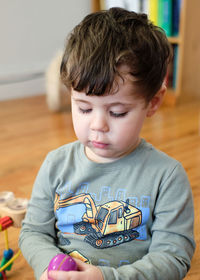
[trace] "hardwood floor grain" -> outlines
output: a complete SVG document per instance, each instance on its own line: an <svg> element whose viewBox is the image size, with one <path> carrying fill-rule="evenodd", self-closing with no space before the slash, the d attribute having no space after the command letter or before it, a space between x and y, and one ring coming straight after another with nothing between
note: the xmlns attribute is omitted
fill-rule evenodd
<svg viewBox="0 0 200 280"><path fill-rule="evenodd" d="M30 198L33 183L40 166L49 151L76 139L73 130L71 115L69 109L61 113L50 113L46 105L44 96L0 102L0 191L10 191L14 192L16 197ZM142 136L155 146L181 162L186 170L190 181L194 198L195 214L195 235L197 247L194 257L192 261L192 266L185 280L196 280L200 279L200 213L199 209L200 201L200 102L193 102L195 103L179 104L174 107L162 107L154 117L147 119L142 131ZM30 280L35 278L32 271L21 254L15 262L11 270L7 274L9 280ZM8 231L10 247L17 251L18 247L18 243L19 229L11 227ZM0 258L2 258L4 243L3 233L0 231Z"/></svg>

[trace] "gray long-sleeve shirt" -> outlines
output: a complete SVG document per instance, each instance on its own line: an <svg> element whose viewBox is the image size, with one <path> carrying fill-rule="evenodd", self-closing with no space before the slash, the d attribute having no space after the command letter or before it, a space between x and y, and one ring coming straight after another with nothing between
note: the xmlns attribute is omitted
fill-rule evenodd
<svg viewBox="0 0 200 280"><path fill-rule="evenodd" d="M79 141L63 146L56 150L49 153L42 166L36 179L28 209L20 235L20 247L25 257L33 268L37 279L47 267L49 262L57 253L64 252L92 264L99 266L102 271L105 280L130 279L151 279L174 280L183 279L190 266L190 262L194 252L195 244L193 237L193 204L190 186L185 172L180 163L154 148L143 139L139 146L129 155L114 162L102 164L90 161L85 155L83 146Z"/></svg>

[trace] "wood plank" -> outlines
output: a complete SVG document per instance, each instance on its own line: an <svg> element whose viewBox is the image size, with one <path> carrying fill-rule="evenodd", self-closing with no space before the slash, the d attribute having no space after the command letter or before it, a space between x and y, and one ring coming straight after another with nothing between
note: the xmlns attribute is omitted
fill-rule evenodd
<svg viewBox="0 0 200 280"><path fill-rule="evenodd" d="M1 130L0 137L0 191L13 191L17 197L30 198L33 183L39 168L47 153L51 150L76 139L73 129L70 108L61 113L50 113L46 105L44 96L30 98L0 102L0 126ZM199 170L200 164L200 102L179 104L173 107L167 107L163 106L156 115L152 118L147 119L142 131L142 136L152 143L155 146L177 159L181 161L187 172L191 185L194 197L195 213L196 218L195 223L195 233L197 244L197 248L192 263L192 267L185 280L198 280L200 275L200 213L199 209L200 199L200 174ZM33 272L21 255L15 262L11 271L7 273L9 280L29 280L34 279ZM18 248L18 243L19 229L12 227L8 229L10 246L16 251ZM2 257L4 242L3 233L0 233L0 257Z"/></svg>

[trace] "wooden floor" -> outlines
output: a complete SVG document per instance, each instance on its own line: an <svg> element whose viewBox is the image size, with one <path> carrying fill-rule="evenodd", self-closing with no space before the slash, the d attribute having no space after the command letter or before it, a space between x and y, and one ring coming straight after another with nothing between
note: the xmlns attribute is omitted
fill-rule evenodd
<svg viewBox="0 0 200 280"><path fill-rule="evenodd" d="M47 109L44 96L32 98L0 102L0 191L13 191L17 197L30 198L32 186L36 175L41 164L47 152L75 139L69 109L62 113L52 114ZM195 214L195 235L197 244L197 248L192 263L192 267L189 273L185 279L190 280L196 280L200 279L200 212L199 208L200 202L200 102L191 104L179 105L173 108L162 107L156 115L152 118L147 120L143 129L142 135L155 146L182 162L182 163L188 174L194 196ZM7 273L8 279L23 280L34 279L33 272L21 255L15 262L11 271ZM19 229L13 228L9 228L9 239L10 247L17 251ZM4 238L3 233L0 233L0 259L4 248Z"/></svg>

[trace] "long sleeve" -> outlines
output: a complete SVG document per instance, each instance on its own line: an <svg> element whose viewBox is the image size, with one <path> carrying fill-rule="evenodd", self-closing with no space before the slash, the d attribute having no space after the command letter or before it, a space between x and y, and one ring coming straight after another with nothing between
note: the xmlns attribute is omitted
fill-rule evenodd
<svg viewBox="0 0 200 280"><path fill-rule="evenodd" d="M132 264L122 266L116 269L108 267L100 267L104 276L104 280L126 280L131 279L144 280L151 279L174 280L179 280L184 278L190 266L190 262L194 252L195 245L193 237L193 221L194 217L193 212L193 204L191 191L187 177L181 165L178 165L173 171L173 173L161 184L153 214L153 224L151 229L152 241L148 253L142 259L137 261Z"/></svg>
<svg viewBox="0 0 200 280"><path fill-rule="evenodd" d="M37 280L47 267L50 260L59 252L79 256L79 258L99 267L102 271L105 280L182 280L189 269L195 246L193 235L193 223L194 219L192 195L187 176L181 164L175 160L156 150L144 141L133 153L119 161L105 164L99 164L88 160L85 156L83 146L78 142L64 146L49 154L41 167L35 182L27 212L20 235L20 246L23 254L34 270ZM114 243L102 249L90 242L90 238L95 238L97 235L114 240L118 232L122 231L119 238L126 233L128 216L119 211L114 224L114 219L105 218L105 229L109 231L104 233L104 227L97 228L98 213L99 209L109 209L110 215L116 213L115 208L117 204L121 206L125 203L129 204L131 209L139 209L142 216L141 224L133 229L139 234L137 239L114 246ZM84 217L91 217L92 208L94 212L94 220L91 224L93 230L83 234L75 229L83 222ZM56 194L59 202L63 207L54 209L54 202ZM113 229L113 223L115 228L120 225L120 229L112 234L109 230ZM91 198L81 201L77 197ZM73 202L70 204L64 203L69 200ZM107 207L113 204L112 209Z"/></svg>
<svg viewBox="0 0 200 280"><path fill-rule="evenodd" d="M34 269L36 278L39 279L41 274L47 267L49 262L56 254L60 252L56 245L55 218L53 207L53 203L54 199L53 196L51 188L50 190L51 183L49 180L49 163L47 158L41 167L35 182L33 190L31 199L28 206L28 210L25 218L23 222L22 228L19 241L19 245L21 249L23 254L28 262L32 267Z"/></svg>

